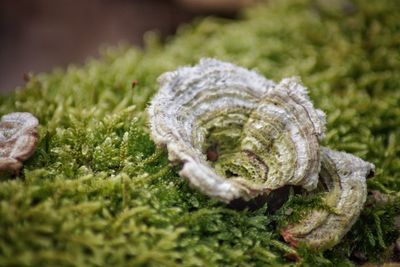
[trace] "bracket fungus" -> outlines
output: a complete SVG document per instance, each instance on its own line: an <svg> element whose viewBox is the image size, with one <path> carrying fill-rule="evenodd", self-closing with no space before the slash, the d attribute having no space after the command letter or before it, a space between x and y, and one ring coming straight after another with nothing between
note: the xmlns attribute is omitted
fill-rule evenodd
<svg viewBox="0 0 400 267"><path fill-rule="evenodd" d="M336 245L347 232L359 216L367 197L366 178L373 174L374 169L374 165L347 153L335 151L322 147L321 150L321 169L320 174L319 187L316 191L325 192L324 197L325 203L336 212L329 212L325 210L314 210L299 222L286 228L282 231L282 235L285 241L296 247L300 242L306 243L311 247L317 249L326 249Z"/></svg>
<svg viewBox="0 0 400 267"><path fill-rule="evenodd" d="M2 116L0 123L0 172L11 172L16 173L22 168L22 162L30 157L34 152L36 148L38 140L38 134L37 130L38 122L37 118L31 114L26 112L16 112Z"/></svg>
<svg viewBox="0 0 400 267"><path fill-rule="evenodd" d="M300 186L311 194L325 192L325 202L339 212L334 214L324 211L315 210L306 218L282 231L283 238L295 247L301 241L315 248L326 248L335 245L351 226L360 213L366 198L366 185L365 178L374 170L374 166L354 156L341 152L336 152L320 146L319 142L324 138L325 124L325 114L320 110L314 108L305 88L298 78L285 78L278 85L253 71L213 59L202 59L199 64L193 67L183 67L171 72L167 72L159 77L160 89L153 99L148 110L152 138L158 146L167 146L169 161L183 166L178 175L187 179L190 185L208 196L228 203L237 198L247 200L269 193L285 186Z"/></svg>

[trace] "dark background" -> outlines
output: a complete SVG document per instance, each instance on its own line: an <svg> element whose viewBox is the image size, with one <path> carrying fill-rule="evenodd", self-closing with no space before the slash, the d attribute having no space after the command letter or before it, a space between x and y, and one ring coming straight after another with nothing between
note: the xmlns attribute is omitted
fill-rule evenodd
<svg viewBox="0 0 400 267"><path fill-rule="evenodd" d="M97 55L100 45L116 45L122 41L138 46L143 44L142 38L145 31L156 30L163 37L173 34L181 23L190 22L194 17L212 14L234 17L238 8L247 4L250 0L213 0L213 3L221 3L215 6L199 5L190 5L190 1L195 2L199 0L84 0L80 1L70 0L1 0L0 5L0 92L12 91L16 86L24 85L23 77L25 73L32 72L36 73L50 70L56 67L64 67L70 63L83 63L86 58ZM205 3L210 0L200 0ZM230 1L229 6L225 3Z"/></svg>

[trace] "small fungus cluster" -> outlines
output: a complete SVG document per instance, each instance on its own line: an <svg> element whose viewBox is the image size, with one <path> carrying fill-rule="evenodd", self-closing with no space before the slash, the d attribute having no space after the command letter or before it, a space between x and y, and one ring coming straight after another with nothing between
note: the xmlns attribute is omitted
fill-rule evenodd
<svg viewBox="0 0 400 267"><path fill-rule="evenodd" d="M148 110L151 127L151 136L157 145L167 147L170 162L183 165L179 175L189 180L190 185L207 195L228 203L235 199L249 200L261 195L267 195L271 192L285 186L299 186L311 194L324 194L324 200L335 212L316 210L297 223L290 225L282 231L283 238L294 247L303 242L316 249L327 249L337 244L359 216L367 196L366 178L374 173L374 165L347 153L334 151L321 146L319 142L324 138L325 124L325 114L320 110L314 108L305 88L298 78L287 78L276 84L253 71L213 59L203 59L195 67L182 67L173 72L164 73L159 79L160 89L153 99Z"/></svg>

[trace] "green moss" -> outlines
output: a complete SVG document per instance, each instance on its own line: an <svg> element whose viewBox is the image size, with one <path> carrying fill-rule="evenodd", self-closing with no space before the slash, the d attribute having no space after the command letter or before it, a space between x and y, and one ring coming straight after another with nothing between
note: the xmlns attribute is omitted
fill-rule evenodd
<svg viewBox="0 0 400 267"><path fill-rule="evenodd" d="M315 210L325 210L331 213L337 213L334 209L323 201L323 194L317 194L307 197L300 195L295 195L291 189L287 200L277 212L273 216L275 222L277 223L278 229L282 229L290 224L298 222L312 211Z"/></svg>
<svg viewBox="0 0 400 267"><path fill-rule="evenodd" d="M349 265L352 252L361 251L375 261L386 260L387 250L399 234L393 225L393 217L399 213L400 167L400 2L395 0L336 1L329 5L322 1L284 0L271 2L248 10L240 21L207 18L181 28L177 36L162 46L152 34L146 36L147 45L145 51L132 48L105 49L100 60L89 60L83 67L73 66L47 74L33 75L24 88L10 95L0 97L0 114L16 111L29 111L40 119L40 144L34 156L26 162L23 173L18 178L2 177L0 183L0 266L7 266L233 266L258 266L291 263L287 256L295 252L280 241L278 230L279 216L266 215L265 208L239 211L205 197L190 188L177 174L177 170L167 162L166 153L157 149L149 137L144 109L157 88L156 78L163 72L185 64L195 64L200 57L208 56L256 69L265 76L276 81L286 76L295 75L301 76L316 106L326 111L328 122L326 144L335 149L348 151L376 164L376 177L368 182L369 189L389 194L393 198L390 202L365 208L358 222L339 246L324 253L315 253L301 247L298 252L304 265L316 266ZM291 201L296 209L312 207L317 201ZM138 80L139 84L132 89L132 80ZM283 207L289 210L290 203Z"/></svg>

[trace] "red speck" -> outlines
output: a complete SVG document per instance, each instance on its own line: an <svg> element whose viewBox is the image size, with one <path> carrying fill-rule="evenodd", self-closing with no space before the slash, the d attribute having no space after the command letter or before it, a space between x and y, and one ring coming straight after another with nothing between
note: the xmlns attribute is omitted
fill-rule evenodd
<svg viewBox="0 0 400 267"><path fill-rule="evenodd" d="M285 241L285 242L289 243L292 247L296 247L298 246L298 242L297 241L293 235L287 227L286 229L282 230L281 233L282 236Z"/></svg>
<svg viewBox="0 0 400 267"><path fill-rule="evenodd" d="M25 82L29 82L31 77L30 76L28 73L24 73L22 77Z"/></svg>
<svg viewBox="0 0 400 267"><path fill-rule="evenodd" d="M207 154L207 160L212 161L210 162L214 162L218 160L218 153L216 151L209 149L206 154Z"/></svg>
<svg viewBox="0 0 400 267"><path fill-rule="evenodd" d="M287 259L291 261L298 262L300 262L302 260L298 254L294 253L287 253L283 256Z"/></svg>
<svg viewBox="0 0 400 267"><path fill-rule="evenodd" d="M133 89L134 87L135 89L135 86L139 84L139 81L137 80L133 80L131 84Z"/></svg>

